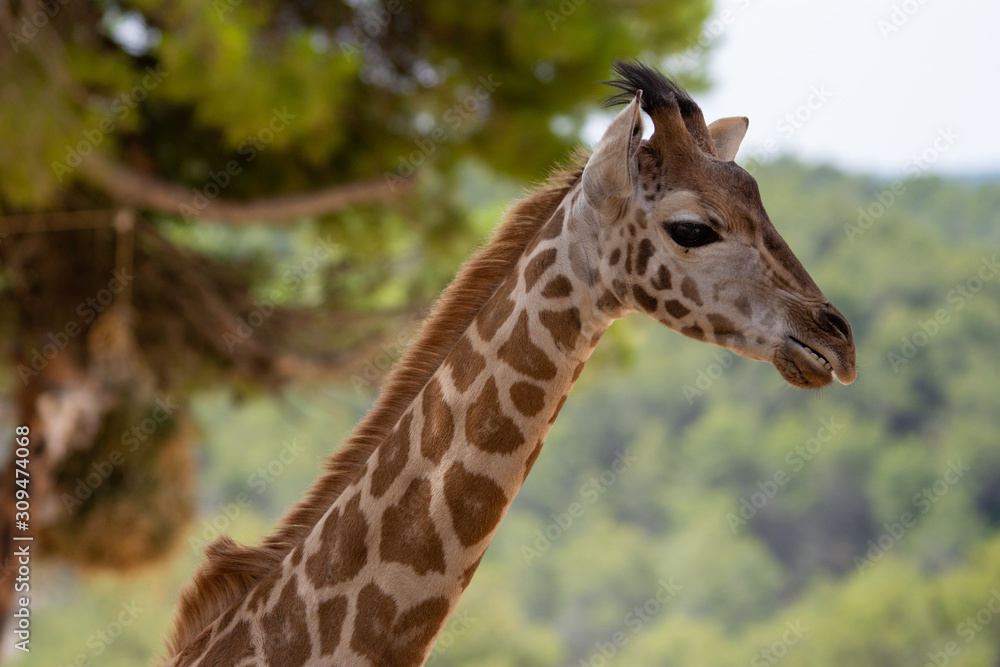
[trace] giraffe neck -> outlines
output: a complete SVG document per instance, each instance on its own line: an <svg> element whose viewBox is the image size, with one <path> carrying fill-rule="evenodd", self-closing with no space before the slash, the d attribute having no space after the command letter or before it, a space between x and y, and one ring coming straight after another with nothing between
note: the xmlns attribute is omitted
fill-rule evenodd
<svg viewBox="0 0 1000 667"><path fill-rule="evenodd" d="M223 617L209 629L210 640L198 647L199 657L249 643L255 659L270 664L300 665L312 657L322 664L421 665L470 580L500 522L526 478L557 415L595 345L620 308L617 299L597 287L596 231L573 213L578 187L562 203L488 302L361 471L304 540L234 613ZM183 653L177 664L213 664L208 661L185 662Z"/></svg>
<svg viewBox="0 0 1000 667"><path fill-rule="evenodd" d="M437 635L471 579L500 522L526 478L557 415L597 341L612 321L588 283L594 277L569 214L577 197L571 193L477 317L370 462L359 483L341 498L344 508L356 508L367 524L367 559L356 576L343 586L349 602L332 664L370 661L374 664L420 664L427 658ZM306 569L311 551L318 566L320 555L341 557L317 529L306 543Z"/></svg>

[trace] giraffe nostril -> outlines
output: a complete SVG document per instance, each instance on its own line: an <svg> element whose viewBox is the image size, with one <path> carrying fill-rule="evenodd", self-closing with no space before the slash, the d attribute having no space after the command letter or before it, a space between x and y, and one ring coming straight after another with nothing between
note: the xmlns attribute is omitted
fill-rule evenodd
<svg viewBox="0 0 1000 667"><path fill-rule="evenodd" d="M817 320L821 328L832 335L839 335L849 341L852 339L852 335L850 325L843 316L833 310L823 309L817 314Z"/></svg>

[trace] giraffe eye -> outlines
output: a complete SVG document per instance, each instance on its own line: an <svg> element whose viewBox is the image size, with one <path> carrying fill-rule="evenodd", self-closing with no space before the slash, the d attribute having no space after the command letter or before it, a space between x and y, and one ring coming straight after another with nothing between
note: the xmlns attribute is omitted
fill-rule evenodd
<svg viewBox="0 0 1000 667"><path fill-rule="evenodd" d="M703 246L721 240L721 238L711 227L704 223L688 221L680 221L676 222L665 223L665 229L670 236L678 245L688 248Z"/></svg>

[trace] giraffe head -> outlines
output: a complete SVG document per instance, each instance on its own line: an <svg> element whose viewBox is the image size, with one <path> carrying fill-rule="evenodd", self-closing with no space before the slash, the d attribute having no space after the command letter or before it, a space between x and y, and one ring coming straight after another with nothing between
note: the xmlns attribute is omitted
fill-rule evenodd
<svg viewBox="0 0 1000 667"><path fill-rule="evenodd" d="M850 324L828 301L769 220L753 176L732 162L749 125L746 118L724 118L707 126L698 106L680 87L660 73L639 63L617 63L615 69L620 78L609 83L621 91L608 104L627 102L626 108L614 119L585 166L582 178L583 196L576 199L573 218L584 221L590 235L581 252L597 257L591 279L610 287L604 302L613 301L625 310L645 312L683 335L723 346L744 357L773 363L787 382L798 387L821 387L836 379L845 385L856 379L855 350ZM653 120L654 133L644 141L640 109Z"/></svg>

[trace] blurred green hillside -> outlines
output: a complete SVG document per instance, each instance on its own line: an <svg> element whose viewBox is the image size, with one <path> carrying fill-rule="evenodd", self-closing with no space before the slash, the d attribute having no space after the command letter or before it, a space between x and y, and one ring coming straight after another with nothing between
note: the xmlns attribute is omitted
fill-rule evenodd
<svg viewBox="0 0 1000 667"><path fill-rule="evenodd" d="M1000 183L972 185L935 177L900 183L890 203L891 182L783 160L757 169L762 198L776 226L833 303L850 319L857 339L859 378L853 386L806 392L789 389L772 368L687 339L635 317L616 324L599 346L428 664L484 666L575 665L707 666L928 665L990 666L1000 661L1000 367L997 362ZM36 633L60 641L40 643L20 665L136 665L160 651L177 592L200 560L199 547L221 529L246 542L256 541L317 475L320 460L339 443L372 399L367 385L346 383L315 390L288 388L280 399L234 397L223 392L201 394L193 406L200 433L200 514L177 557L157 570L125 578L76 576L50 566L35 575L47 584L34 601ZM513 188L467 170L462 195L477 201L475 220L494 220Z"/></svg>

